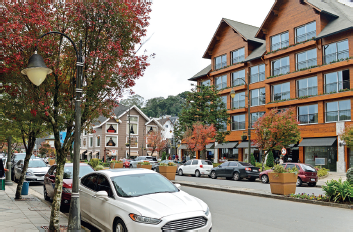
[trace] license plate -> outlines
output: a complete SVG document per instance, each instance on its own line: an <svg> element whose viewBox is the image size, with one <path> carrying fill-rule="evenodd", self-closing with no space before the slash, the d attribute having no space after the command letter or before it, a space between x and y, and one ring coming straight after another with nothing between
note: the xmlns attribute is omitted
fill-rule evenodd
<svg viewBox="0 0 356 234"><path fill-rule="evenodd" d="M44 176L40 177L37 177L37 180L44 180Z"/></svg>
<svg viewBox="0 0 356 234"><path fill-rule="evenodd" d="M315 179L311 179L311 181L315 181Z"/></svg>
<svg viewBox="0 0 356 234"><path fill-rule="evenodd" d="M259 170L254 170L252 171L257 172Z"/></svg>

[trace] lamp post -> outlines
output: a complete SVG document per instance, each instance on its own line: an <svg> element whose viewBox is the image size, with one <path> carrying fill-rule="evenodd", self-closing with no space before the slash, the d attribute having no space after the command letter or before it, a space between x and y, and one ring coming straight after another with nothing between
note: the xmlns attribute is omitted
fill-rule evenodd
<svg viewBox="0 0 356 234"><path fill-rule="evenodd" d="M81 118L81 110L80 103L81 105L82 85L82 71L83 67L82 48L82 40L79 41L79 52L77 49L74 42L65 34L60 32L52 31L42 35L37 39L39 40L45 36L51 34L59 34L65 37L70 41L74 48L76 55L77 62L76 63L77 72L76 73L76 83L73 79L73 81L76 85L75 113L75 131L74 146L73 169L73 179L71 199L69 214L68 225L68 231L75 232L80 232L81 230L80 211L79 190L79 154L80 140ZM31 82L37 86L39 86L45 79L47 74L49 74L53 71L51 69L47 68L42 57L37 54L37 44L35 48L35 53L30 57L27 68L23 69L21 73L28 76Z"/></svg>
<svg viewBox="0 0 356 234"><path fill-rule="evenodd" d="M240 78L236 78L241 80L247 85L247 89L248 107L248 140L248 155L247 160L248 164L250 162L251 146L251 136L250 119L250 102L249 85L249 81L247 83L244 79ZM235 92L233 88L230 93L231 97L234 98L235 96ZM247 72L247 78L249 79L249 72Z"/></svg>

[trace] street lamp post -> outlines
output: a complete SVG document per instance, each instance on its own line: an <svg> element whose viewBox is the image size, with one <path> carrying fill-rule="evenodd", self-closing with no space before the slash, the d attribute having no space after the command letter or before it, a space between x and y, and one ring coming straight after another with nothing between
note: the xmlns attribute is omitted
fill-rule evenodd
<svg viewBox="0 0 356 234"><path fill-rule="evenodd" d="M77 62L76 63L77 72L76 73L76 83L73 79L76 85L75 112L75 131L74 146L73 169L73 179L71 199L69 214L68 225L68 231L75 232L80 232L81 230L80 212L79 189L79 154L80 140L81 118L81 110L80 103L81 105L82 85L82 70L84 65L82 55L82 40L79 41L79 52L77 49L74 42L65 34L60 32L52 31L42 35L37 39L39 40L45 36L51 34L59 34L65 37L70 41L74 48L76 55ZM31 82L38 86L45 80L47 74L49 74L53 71L51 69L47 68L42 57L37 54L37 44L35 50L35 54L30 57L27 68L22 70L22 74L27 75Z"/></svg>
<svg viewBox="0 0 356 234"><path fill-rule="evenodd" d="M249 81L247 83L244 79L240 78L236 78L241 80L247 85L247 89L248 107L248 140L248 155L247 160L248 164L250 162L251 146L251 134L250 117L250 102L249 85ZM231 97L234 98L235 96L235 92L233 88L230 93ZM249 79L249 72L247 72L247 78Z"/></svg>

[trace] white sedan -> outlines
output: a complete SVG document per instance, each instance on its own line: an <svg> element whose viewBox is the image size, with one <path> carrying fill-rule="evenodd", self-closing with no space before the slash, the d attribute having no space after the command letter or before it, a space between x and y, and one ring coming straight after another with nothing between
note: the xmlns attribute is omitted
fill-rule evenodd
<svg viewBox="0 0 356 234"><path fill-rule="evenodd" d="M178 175L182 176L185 175L193 175L197 177L199 177L202 175L209 175L211 170L213 167L213 166L212 162L208 160L194 159L195 160L190 160L185 163L178 168Z"/></svg>
<svg viewBox="0 0 356 234"><path fill-rule="evenodd" d="M212 230L212 217L209 208L205 202L182 191L179 184L173 184L163 176L150 170L144 169L110 169L93 172L83 177L79 186L80 198L81 219L95 226L102 231L115 232L152 232L175 231L192 231L207 232Z"/></svg>

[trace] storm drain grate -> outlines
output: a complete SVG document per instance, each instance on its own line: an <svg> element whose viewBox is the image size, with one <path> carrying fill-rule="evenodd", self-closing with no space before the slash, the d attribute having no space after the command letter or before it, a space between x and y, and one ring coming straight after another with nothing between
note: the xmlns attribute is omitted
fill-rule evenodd
<svg viewBox="0 0 356 234"><path fill-rule="evenodd" d="M60 232L67 232L68 226L66 225L61 225L59 226ZM44 230L45 232L49 232L49 226L41 226L40 228Z"/></svg>

